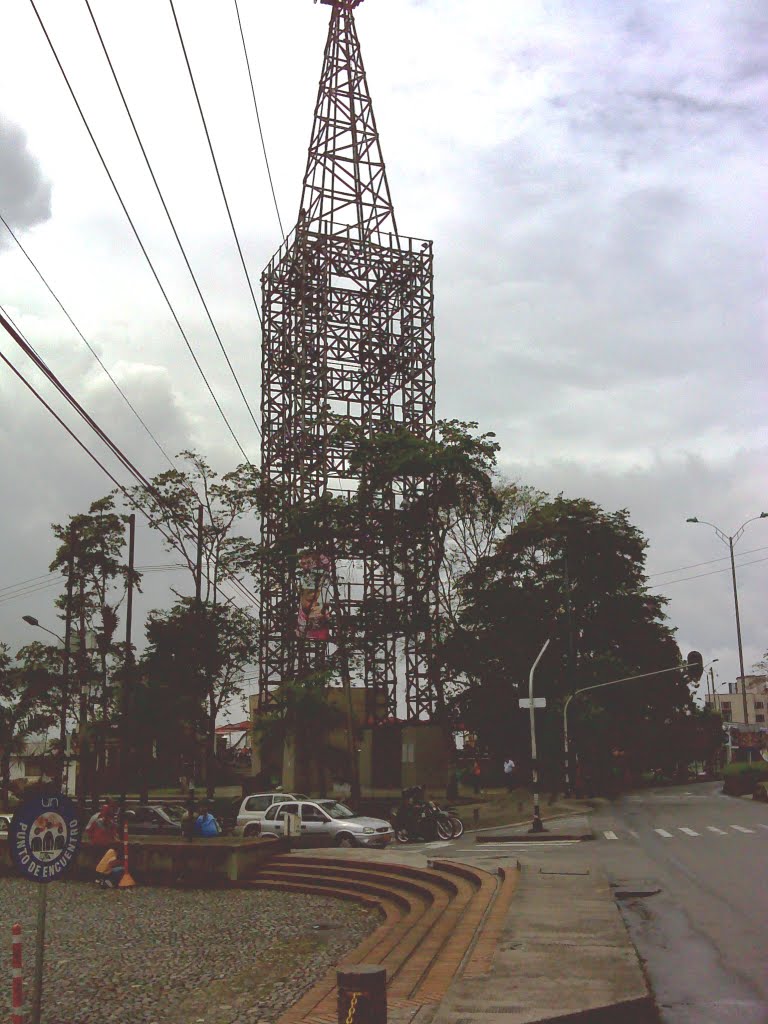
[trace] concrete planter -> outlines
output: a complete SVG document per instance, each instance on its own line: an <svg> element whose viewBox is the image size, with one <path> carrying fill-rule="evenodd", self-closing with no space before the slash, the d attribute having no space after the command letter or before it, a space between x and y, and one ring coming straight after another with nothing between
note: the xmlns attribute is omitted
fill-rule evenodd
<svg viewBox="0 0 768 1024"><path fill-rule="evenodd" d="M172 838L137 837L129 840L129 870L138 883L149 885L180 885L206 888L237 883L255 878L264 864L278 854L286 852L289 843L284 839L235 839L228 837L188 840ZM67 877L90 880L94 877L95 866L103 856L107 848L102 846L93 846L84 840L79 852L76 863ZM6 839L0 840L0 875L14 874L15 870ZM112 847L121 853L121 843Z"/></svg>

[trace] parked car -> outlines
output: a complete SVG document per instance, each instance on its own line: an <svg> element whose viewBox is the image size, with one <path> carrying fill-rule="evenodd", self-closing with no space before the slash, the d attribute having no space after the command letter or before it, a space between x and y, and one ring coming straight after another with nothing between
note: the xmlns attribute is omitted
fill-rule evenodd
<svg viewBox="0 0 768 1024"><path fill-rule="evenodd" d="M12 814L2 813L0 816L0 836L4 836L7 837L12 819Z"/></svg>
<svg viewBox="0 0 768 1024"><path fill-rule="evenodd" d="M369 847L384 847L394 839L394 832L391 824L383 819L357 815L345 805L331 799L308 802L284 802L273 805L265 812L261 825L262 835L281 836L285 834L285 815L296 814L300 816L303 845L334 845L342 847L364 846Z"/></svg>
<svg viewBox="0 0 768 1024"><path fill-rule="evenodd" d="M181 819L174 816L162 805L141 805L126 810L126 817L129 835L149 835L182 836Z"/></svg>
<svg viewBox="0 0 768 1024"><path fill-rule="evenodd" d="M260 824L267 810L274 804L289 801L299 801L310 800L307 795L295 793L272 792L268 793L251 794L243 799L237 814L235 832L246 837L258 835Z"/></svg>

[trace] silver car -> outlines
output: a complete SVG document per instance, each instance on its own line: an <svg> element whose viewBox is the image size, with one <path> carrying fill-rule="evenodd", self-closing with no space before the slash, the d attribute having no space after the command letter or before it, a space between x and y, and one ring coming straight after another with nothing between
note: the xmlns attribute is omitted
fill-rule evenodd
<svg viewBox="0 0 768 1024"><path fill-rule="evenodd" d="M308 802L286 802L271 806L266 812L261 823L261 835L285 835L285 815L292 814L299 815L301 826L301 838L307 840L307 845L314 839L313 845L335 845L341 847L365 846L370 847L384 847L394 839L394 832L390 823L382 819L357 815L345 805L331 799Z"/></svg>
<svg viewBox="0 0 768 1024"><path fill-rule="evenodd" d="M310 799L302 793L270 792L266 793L252 794L244 798L237 813L236 824L234 831L234 835L242 835L248 838L259 834L261 821L269 807L286 801L305 800Z"/></svg>

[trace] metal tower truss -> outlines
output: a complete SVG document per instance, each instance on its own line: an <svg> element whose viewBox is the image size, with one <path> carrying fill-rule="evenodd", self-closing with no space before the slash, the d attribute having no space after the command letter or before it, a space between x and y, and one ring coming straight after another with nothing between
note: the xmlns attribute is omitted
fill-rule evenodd
<svg viewBox="0 0 768 1024"><path fill-rule="evenodd" d="M286 531L286 506L301 505L331 493L352 494L359 483L349 465L349 444L333 430L340 416L372 433L400 423L420 437L434 436L435 387L431 243L398 234L352 10L361 0L323 0L332 10L298 223L263 273L262 470L273 496L264 512L263 541L271 549ZM369 715L375 719L397 714L398 662L405 681L406 714L409 719L430 719L438 705L438 689L430 648L430 627L437 610L437 565L432 542L434 531L428 515L408 557L409 571L398 573L393 552L380 540L393 508L411 500L429 506L422 481L404 480L379 497L380 509L336 555L339 578L344 578L340 608L331 609L356 631L352 647L361 652ZM266 708L279 684L325 664L328 641L297 636L297 577L288 560L277 555L262 571L262 643L260 655L260 704ZM415 626L373 626L376 610L391 608L397 599L403 601Z"/></svg>

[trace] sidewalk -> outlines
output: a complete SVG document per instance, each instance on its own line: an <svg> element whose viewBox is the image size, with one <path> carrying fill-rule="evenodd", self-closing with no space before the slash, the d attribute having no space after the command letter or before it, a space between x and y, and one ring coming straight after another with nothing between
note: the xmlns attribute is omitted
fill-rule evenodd
<svg viewBox="0 0 768 1024"><path fill-rule="evenodd" d="M543 816L544 832L530 832L532 819L511 823L507 826L481 830L475 833L476 843L517 842L526 841L537 842L575 840L590 840L594 838L587 814L565 812L552 817Z"/></svg>
<svg viewBox="0 0 768 1024"><path fill-rule="evenodd" d="M604 876L592 870L585 874L552 873L524 867L518 889L506 919L490 972L481 978L458 977L429 1024L476 1024L491 1019L497 1024L572 1024L650 1024L659 1020L635 951Z"/></svg>

